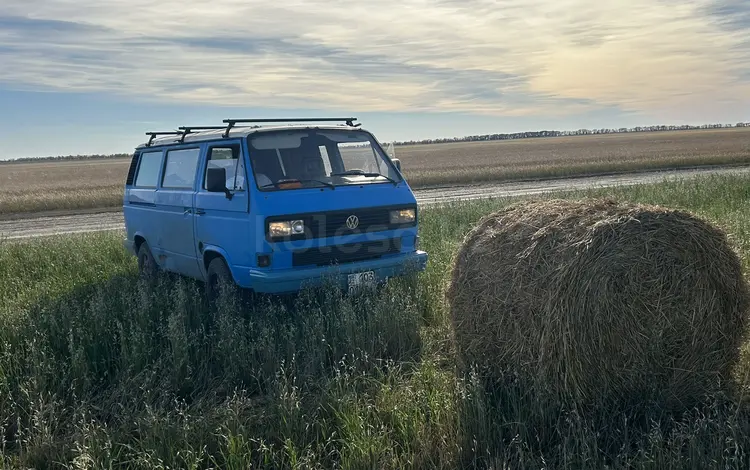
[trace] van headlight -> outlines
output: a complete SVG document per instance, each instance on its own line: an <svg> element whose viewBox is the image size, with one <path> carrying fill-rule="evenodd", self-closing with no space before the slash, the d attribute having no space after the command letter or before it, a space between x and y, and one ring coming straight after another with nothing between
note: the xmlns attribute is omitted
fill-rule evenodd
<svg viewBox="0 0 750 470"><path fill-rule="evenodd" d="M416 219L416 209L401 209L399 210L395 210L390 212L390 224L402 224L413 223Z"/></svg>
<svg viewBox="0 0 750 470"><path fill-rule="evenodd" d="M268 227L269 235L272 237L285 237L295 235L303 234L305 230L304 221L300 220L293 220L291 221L270 222Z"/></svg>

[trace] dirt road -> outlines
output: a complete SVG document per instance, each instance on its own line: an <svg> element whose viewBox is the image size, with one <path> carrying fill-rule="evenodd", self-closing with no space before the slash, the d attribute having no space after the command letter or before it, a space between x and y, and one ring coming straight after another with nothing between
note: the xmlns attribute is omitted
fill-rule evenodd
<svg viewBox="0 0 750 470"><path fill-rule="evenodd" d="M415 190L415 195L420 205L431 205L455 201L466 200L531 195L551 192L656 182L666 179L681 178L710 174L750 174L750 167L695 169L636 173L621 175L584 177L539 181L450 187ZM65 234L113 230L119 230L123 228L122 212L93 213L50 216L0 221L0 239L18 239Z"/></svg>

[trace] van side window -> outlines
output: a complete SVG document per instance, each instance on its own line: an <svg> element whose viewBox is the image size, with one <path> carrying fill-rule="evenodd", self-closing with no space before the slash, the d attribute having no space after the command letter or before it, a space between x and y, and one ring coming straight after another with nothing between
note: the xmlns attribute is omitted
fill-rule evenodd
<svg viewBox="0 0 750 470"><path fill-rule="evenodd" d="M172 189L192 189L195 178L200 149L197 148L173 150L167 152L164 176L162 182L162 187Z"/></svg>
<svg viewBox="0 0 750 470"><path fill-rule="evenodd" d="M246 186L244 165L239 144L225 145L211 147L208 151L207 164L207 168L225 168L226 172L226 186L229 190L236 191L244 191ZM206 171L203 183L203 188L206 189L207 173Z"/></svg>
<svg viewBox="0 0 750 470"><path fill-rule="evenodd" d="M143 152L140 158L140 162L137 175L135 181L135 186L145 188L156 188L158 180L158 176L161 165L162 157L162 151L153 151L149 152Z"/></svg>

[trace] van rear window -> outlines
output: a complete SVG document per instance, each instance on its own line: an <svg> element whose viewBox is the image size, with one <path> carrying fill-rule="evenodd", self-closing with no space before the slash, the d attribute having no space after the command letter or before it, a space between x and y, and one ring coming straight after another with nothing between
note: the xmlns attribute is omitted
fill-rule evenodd
<svg viewBox="0 0 750 470"><path fill-rule="evenodd" d="M155 188L157 185L159 170L161 166L162 155L162 151L154 151L150 152L145 152L141 154L140 163L137 176L135 182L135 186L138 187Z"/></svg>

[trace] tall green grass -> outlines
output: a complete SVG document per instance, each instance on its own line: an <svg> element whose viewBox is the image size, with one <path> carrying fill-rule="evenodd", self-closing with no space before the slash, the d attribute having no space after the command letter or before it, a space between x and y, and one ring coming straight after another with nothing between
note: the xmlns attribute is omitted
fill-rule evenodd
<svg viewBox="0 0 750 470"><path fill-rule="evenodd" d="M497 200L455 204L422 210L421 243L431 256L428 270L417 277L395 280L383 292L347 298L334 290L307 292L295 298L222 299L217 310L206 308L199 284L167 275L151 285L136 278L135 261L123 252L118 234L79 235L29 242L0 244L0 437L0 468L570 468L749 468L750 414L737 398L718 396L678 417L613 408L595 416L581 416L573 410L554 409L509 377L505 386L491 390L474 377L456 373L450 327L443 298L453 254L464 233L483 215L511 201ZM750 177L711 177L697 180L564 195L570 197L600 195L690 209L727 228L748 267Z"/></svg>

